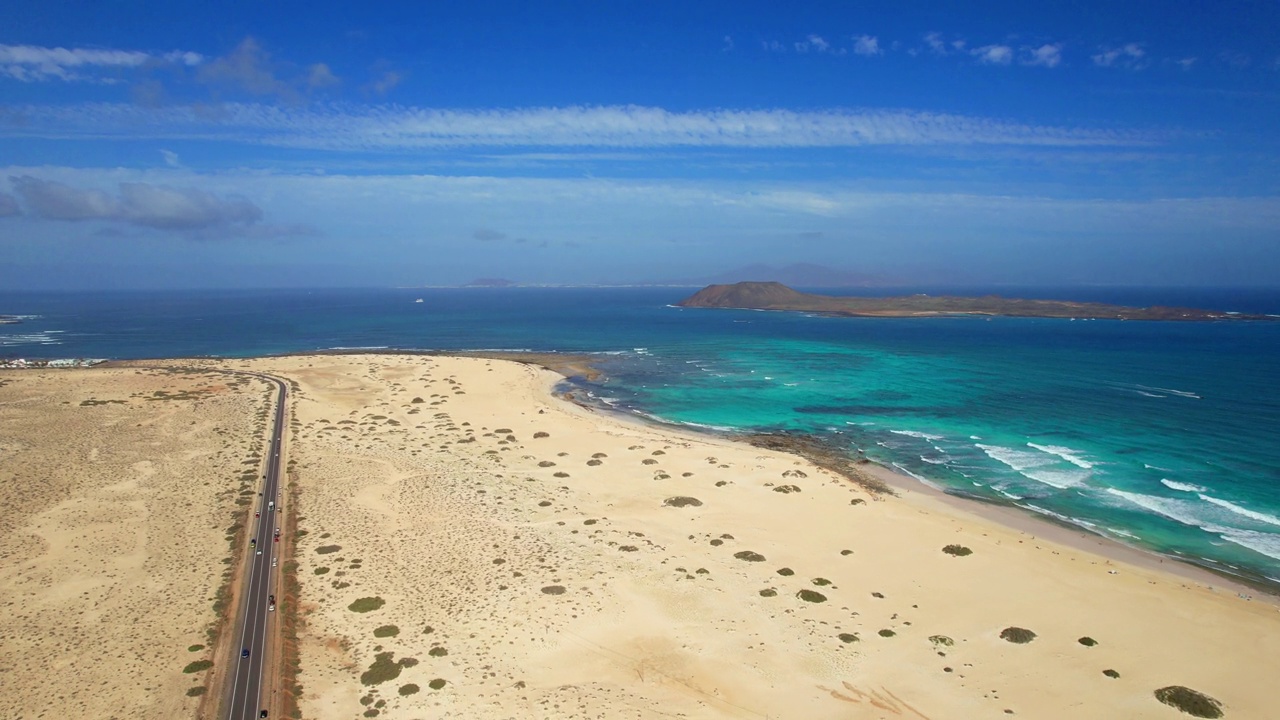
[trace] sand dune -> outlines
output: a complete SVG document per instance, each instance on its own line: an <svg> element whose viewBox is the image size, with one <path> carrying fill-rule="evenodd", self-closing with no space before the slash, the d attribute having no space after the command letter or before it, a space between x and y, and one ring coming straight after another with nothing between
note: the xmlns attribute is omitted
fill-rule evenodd
<svg viewBox="0 0 1280 720"><path fill-rule="evenodd" d="M257 381L237 382L219 374L175 374L143 369L0 371L0 591L0 718L195 718L210 671L183 673L190 663L213 659L207 632L217 618L213 604L231 553L225 534L245 508L237 503L243 474L257 475L254 446L268 387Z"/></svg>
<svg viewBox="0 0 1280 720"><path fill-rule="evenodd" d="M240 365L283 374L299 383L291 458L296 460L301 492L299 555L305 617L301 662L302 710L307 718L698 717L773 718L1181 717L1152 694L1159 687L1184 684L1221 701L1227 718L1273 717L1267 687L1280 672L1280 614L1275 607L1153 569L1109 559L986 519L922 492L875 499L798 457L607 417L551 397L554 374L532 367L484 359L386 356L315 356L246 361ZM1034 640L1020 645L1000 638L1010 626L1034 631ZM972 550L962 557L942 552L948 544Z"/></svg>

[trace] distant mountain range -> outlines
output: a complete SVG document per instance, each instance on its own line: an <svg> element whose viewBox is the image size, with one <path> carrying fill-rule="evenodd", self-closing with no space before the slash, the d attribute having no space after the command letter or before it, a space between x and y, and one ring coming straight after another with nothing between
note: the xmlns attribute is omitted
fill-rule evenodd
<svg viewBox="0 0 1280 720"><path fill-rule="evenodd" d="M753 264L709 276L669 280L647 284L702 286L716 284L730 284L742 282L776 282L795 287L816 287L823 288L880 286L892 284L891 280L880 276L837 269L809 263L797 263L779 267L762 264Z"/></svg>

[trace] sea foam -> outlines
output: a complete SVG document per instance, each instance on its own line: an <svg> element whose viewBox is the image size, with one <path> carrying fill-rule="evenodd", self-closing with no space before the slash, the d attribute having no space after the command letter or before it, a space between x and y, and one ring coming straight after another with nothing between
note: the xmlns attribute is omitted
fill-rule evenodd
<svg viewBox="0 0 1280 720"><path fill-rule="evenodd" d="M1089 472L1059 470L1048 467L1058 462L1057 456L1046 457L1046 453L1032 452L999 446L980 444L975 445L993 459L1007 466L1026 478L1060 489L1066 489L1080 485L1088 478Z"/></svg>
<svg viewBox="0 0 1280 720"><path fill-rule="evenodd" d="M1178 482L1165 478L1161 478L1160 482L1167 487L1177 491L1198 493L1202 492L1206 492L1208 488L1192 484ZM1153 468L1153 466L1147 465L1148 468Z"/></svg>
<svg viewBox="0 0 1280 720"><path fill-rule="evenodd" d="M1041 445L1036 443L1028 442L1028 446L1049 454L1055 455L1078 467L1088 470L1094 467L1094 463L1087 461L1080 456L1078 451L1063 446L1047 445Z"/></svg>
<svg viewBox="0 0 1280 720"><path fill-rule="evenodd" d="M1226 509L1231 512L1263 523L1280 526L1280 518L1264 513L1248 509L1227 501L1199 493L1198 497L1205 501Z"/></svg>

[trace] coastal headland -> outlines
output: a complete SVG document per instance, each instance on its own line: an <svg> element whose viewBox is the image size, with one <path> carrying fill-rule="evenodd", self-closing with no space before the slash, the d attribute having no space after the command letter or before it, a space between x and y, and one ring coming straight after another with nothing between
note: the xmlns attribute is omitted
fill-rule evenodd
<svg viewBox="0 0 1280 720"><path fill-rule="evenodd" d="M1105 319L1171 321L1275 320L1273 317L1212 310L1156 306L1141 308L1085 302L1007 298L991 295L977 297L916 295L893 297L846 297L803 293L776 282L740 282L729 285L710 285L678 303L682 307L794 311L853 317L921 317L973 315L1044 318Z"/></svg>
<svg viewBox="0 0 1280 720"><path fill-rule="evenodd" d="M0 448L23 464L4 463L10 511L0 561L7 603L22 609L5 622L6 715L61 708L63 716L110 717L110 705L51 704L46 679L92 657L96 674L88 681L63 673L59 693L85 703L137 693L129 717L193 717L179 662L187 642L217 620L210 603L219 586L230 512L235 511L237 465L251 459L266 385L216 389L214 370L270 372L293 385L289 446L299 589L298 666L297 707L306 718L692 717L717 718L1190 717L1171 705L1214 709L1230 719L1271 717L1270 679L1280 673L1280 607L1269 598L1248 599L1208 574L1178 573L1085 543L1064 543L1036 524L1005 522L866 467L895 491L879 492L762 437L757 445L617 417L567 401L556 392L563 376L535 365L490 358L384 354L331 354L235 360L174 361L187 375L123 367L0 372ZM178 608L141 598L173 637L159 643L123 620L118 582L192 601ZM85 528L134 538L132 562L86 562L102 544L78 536ZM119 470L156 457L171 462L156 479L120 489ZM121 448L132 448L98 483L75 479ZM64 446L66 432L94 427L92 447ZM171 493L192 506L147 510L149 499ZM122 384L170 382L168 403L144 399L163 388ZM169 558L189 541L207 547ZM80 644L112 634L117 645ZM195 582L178 589L169 574ZM157 425L178 435L152 437Z"/></svg>

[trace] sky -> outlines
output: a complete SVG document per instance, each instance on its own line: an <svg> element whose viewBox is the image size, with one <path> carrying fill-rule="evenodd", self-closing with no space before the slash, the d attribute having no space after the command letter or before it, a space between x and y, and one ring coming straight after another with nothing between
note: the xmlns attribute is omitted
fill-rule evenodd
<svg viewBox="0 0 1280 720"><path fill-rule="evenodd" d="M452 285L492 277L533 284L622 284L706 277L749 264L815 263L902 285L1031 285L1280 286L1280 3L1159 1L917 2L598 1L594 2L82 2L11 0L0 5L0 290Z"/></svg>

